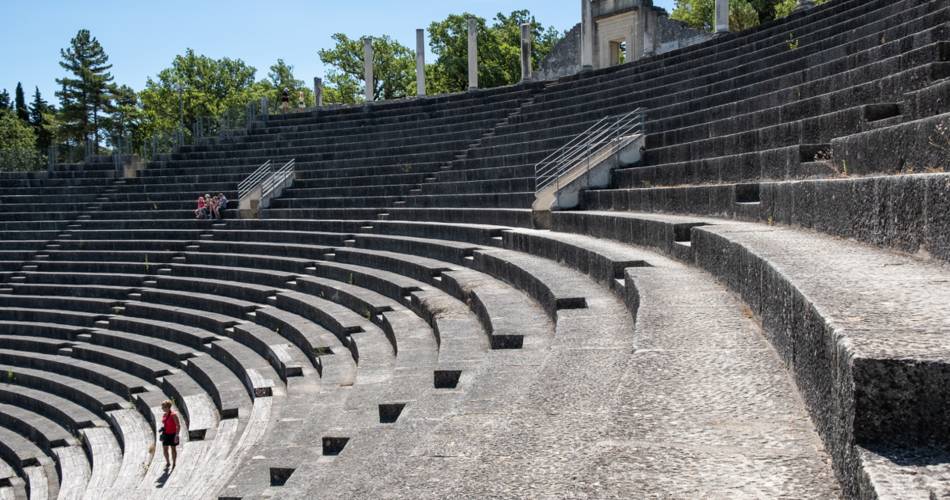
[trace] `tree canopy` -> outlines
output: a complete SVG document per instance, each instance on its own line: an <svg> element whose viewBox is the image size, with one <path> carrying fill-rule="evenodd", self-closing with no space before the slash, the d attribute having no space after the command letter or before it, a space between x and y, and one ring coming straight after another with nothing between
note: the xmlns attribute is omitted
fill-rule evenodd
<svg viewBox="0 0 950 500"><path fill-rule="evenodd" d="M105 146L140 149L158 135L169 142L176 131L183 130L186 136L199 129L205 133L216 133L220 128L243 126L248 103L268 97L272 111L278 110L284 88L291 92L291 107L297 108L301 94L306 107L315 104L310 83L294 75L294 67L279 57L262 79L257 80L257 70L240 59L207 57L190 48L173 59L168 67L149 78L141 91L115 82L107 51L88 29L80 29L60 53L64 75L58 79L57 106L50 105L37 88L28 102L22 83L17 85L14 97L5 90L0 91L0 107L3 111L4 151L23 151L23 144L31 144L33 153L46 154L52 144L59 145L61 153L72 158L88 144L95 150ZM546 28L525 10L516 10L508 14L499 13L489 21L466 13L450 16L429 26L430 49L434 56L426 68L428 94L467 90L467 20L474 17L478 26L480 81L482 88L513 84L520 80L520 27L523 22L532 25L534 62L537 66L559 40L559 33L553 28ZM324 102L350 104L363 101L363 39L339 33L332 35L333 47L319 51L320 58L329 69L325 77ZM388 36L374 36L374 99L392 100L415 95L415 52ZM36 156L25 163L36 164Z"/></svg>
<svg viewBox="0 0 950 500"><path fill-rule="evenodd" d="M478 43L479 85L488 88L517 83L521 79L520 58L520 27L523 22L532 24L533 46L533 60L535 67L548 55L561 36L553 27L545 28L526 10L516 10L509 15L497 14L490 24L483 18L467 13L449 16L444 20L432 23L429 27L430 47L437 60L427 68L427 81L430 93L442 93L462 91L468 88L468 19L475 19L478 27L477 38Z"/></svg>
<svg viewBox="0 0 950 500"><path fill-rule="evenodd" d="M363 39L352 39L340 32L331 36L335 43L334 48L318 50L322 62L331 68L327 75L328 90L324 101L331 104L350 104L364 100L363 91L365 87L363 62L364 56ZM415 52L387 36L372 38L374 66L374 85L373 94L376 99L393 99L406 97L415 94Z"/></svg>
<svg viewBox="0 0 950 500"><path fill-rule="evenodd" d="M113 67L108 62L109 58L101 44L88 31L82 28L70 42L68 49L62 49L60 66L68 72L67 76L56 80L62 87L61 92L57 93L61 100L61 111L62 131L65 137L73 140L77 145L92 138L94 147L98 148L101 132L100 122L101 114L112 112L112 98L111 85L114 79L109 70Z"/></svg>
<svg viewBox="0 0 950 500"><path fill-rule="evenodd" d="M32 128L16 116L15 112L9 109L0 109L0 164L4 169L21 170L31 170L39 167L42 160L36 149L36 137Z"/></svg>
<svg viewBox="0 0 950 500"><path fill-rule="evenodd" d="M520 57L520 27L522 23L531 23L533 38L533 61L536 67L548 55L561 36L553 27L546 28L525 10L516 10L508 15L498 13L491 22L468 13L450 15L446 19L432 23L428 30L430 48L436 60L426 66L427 93L434 94L463 91L468 88L468 19L474 18L478 26L479 85L488 88L517 83L521 80ZM348 104L363 101L363 38L351 38L343 33L333 34L334 48L319 50L320 59L330 68L326 78L326 102ZM415 52L387 36L373 37L375 92L375 99L392 99L415 95Z"/></svg>
<svg viewBox="0 0 950 500"><path fill-rule="evenodd" d="M787 16L792 12L797 4L797 0L729 0L729 12L730 30L738 31L750 28L760 24ZM670 18L684 22L694 28L709 31L714 30L714 22L715 0L676 0L676 5ZM828 0L816 0L816 4L824 3Z"/></svg>

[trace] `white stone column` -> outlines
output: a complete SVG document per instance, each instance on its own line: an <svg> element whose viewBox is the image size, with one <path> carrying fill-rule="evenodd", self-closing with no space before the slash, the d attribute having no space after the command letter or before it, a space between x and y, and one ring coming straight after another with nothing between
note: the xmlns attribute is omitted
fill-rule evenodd
<svg viewBox="0 0 950 500"><path fill-rule="evenodd" d="M527 81L531 79L533 74L532 61L532 25L529 23L523 23L521 26L521 65L522 81Z"/></svg>
<svg viewBox="0 0 950 500"><path fill-rule="evenodd" d="M592 69L594 62L594 29L593 14L591 0L581 0L582 14L582 32L581 63L582 69Z"/></svg>
<svg viewBox="0 0 950 500"><path fill-rule="evenodd" d="M424 29L416 29L416 67L417 89L417 96L426 96L425 57L425 33Z"/></svg>
<svg viewBox="0 0 950 500"><path fill-rule="evenodd" d="M370 36L363 39L364 45L364 69L365 91L365 99L367 103L375 101L374 61L373 40Z"/></svg>
<svg viewBox="0 0 950 500"><path fill-rule="evenodd" d="M470 90L478 88L478 54L477 33L478 27L477 20L473 18L468 18L468 77Z"/></svg>
<svg viewBox="0 0 950 500"><path fill-rule="evenodd" d="M715 33L722 33L729 32L729 0L715 0Z"/></svg>
<svg viewBox="0 0 950 500"><path fill-rule="evenodd" d="M321 78L315 76L314 81L314 91L315 107L322 107L323 101L323 83Z"/></svg>
<svg viewBox="0 0 950 500"><path fill-rule="evenodd" d="M658 14L651 8L645 8L645 18L643 38L643 56L653 56L656 50L656 33L658 22Z"/></svg>

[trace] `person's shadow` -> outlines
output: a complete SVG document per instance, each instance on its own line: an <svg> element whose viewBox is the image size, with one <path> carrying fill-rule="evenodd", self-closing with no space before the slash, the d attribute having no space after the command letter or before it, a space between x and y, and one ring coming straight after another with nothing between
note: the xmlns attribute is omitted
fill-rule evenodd
<svg viewBox="0 0 950 500"><path fill-rule="evenodd" d="M161 476L156 479L156 484L155 484L157 488L163 488L167 482L173 470L169 467L166 467L163 472Z"/></svg>

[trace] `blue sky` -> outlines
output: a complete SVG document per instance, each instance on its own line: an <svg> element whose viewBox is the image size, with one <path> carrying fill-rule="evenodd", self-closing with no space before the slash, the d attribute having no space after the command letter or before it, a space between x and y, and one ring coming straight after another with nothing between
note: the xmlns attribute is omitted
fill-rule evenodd
<svg viewBox="0 0 950 500"><path fill-rule="evenodd" d="M316 0L288 0L273 2L246 0L217 1L197 0L129 1L18 0L4 3L4 25L0 33L0 43L7 57L0 74L0 89L5 88L12 94L17 82L22 81L28 99L37 85L47 100L54 101L55 78L62 76L59 53L80 28L89 29L103 45L110 57L116 82L141 89L148 78L168 66L174 57L189 47L207 56L239 58L258 69L257 79L265 78L268 67L280 57L295 68L297 78L309 81L325 73L316 51L331 45L330 35L339 31L353 37L388 34L413 49L415 30L450 14L466 11L488 18L498 13L523 8L529 9L542 23L564 30L579 22L580 1L574 0L365 0L346 1ZM673 0L658 0L654 4L672 10Z"/></svg>

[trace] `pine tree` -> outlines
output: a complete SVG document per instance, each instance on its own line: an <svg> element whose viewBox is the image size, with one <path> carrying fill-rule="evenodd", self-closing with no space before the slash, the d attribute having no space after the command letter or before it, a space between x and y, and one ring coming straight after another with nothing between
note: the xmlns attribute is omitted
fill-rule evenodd
<svg viewBox="0 0 950 500"><path fill-rule="evenodd" d="M55 110L43 98L37 86L29 110L29 121L35 130L37 138L37 147L39 151L45 152L52 143L53 137L49 116Z"/></svg>
<svg viewBox="0 0 950 500"><path fill-rule="evenodd" d="M26 103L22 84L18 81L15 92L15 109L17 117L21 120L28 123L29 121L29 112Z"/></svg>
<svg viewBox="0 0 950 500"><path fill-rule="evenodd" d="M10 108L11 103L9 94L7 90L3 89L0 93L0 110L6 110Z"/></svg>
<svg viewBox="0 0 950 500"><path fill-rule="evenodd" d="M94 147L97 152L100 138L100 121L102 113L110 113L112 106L111 84L114 78L109 71L112 67L108 62L108 56L96 38L92 37L88 30L83 29L71 40L69 49L61 49L61 66L70 73L65 78L55 80L62 86L62 91L56 94L61 100L61 109L64 135L75 140L77 144L88 140L92 137Z"/></svg>

